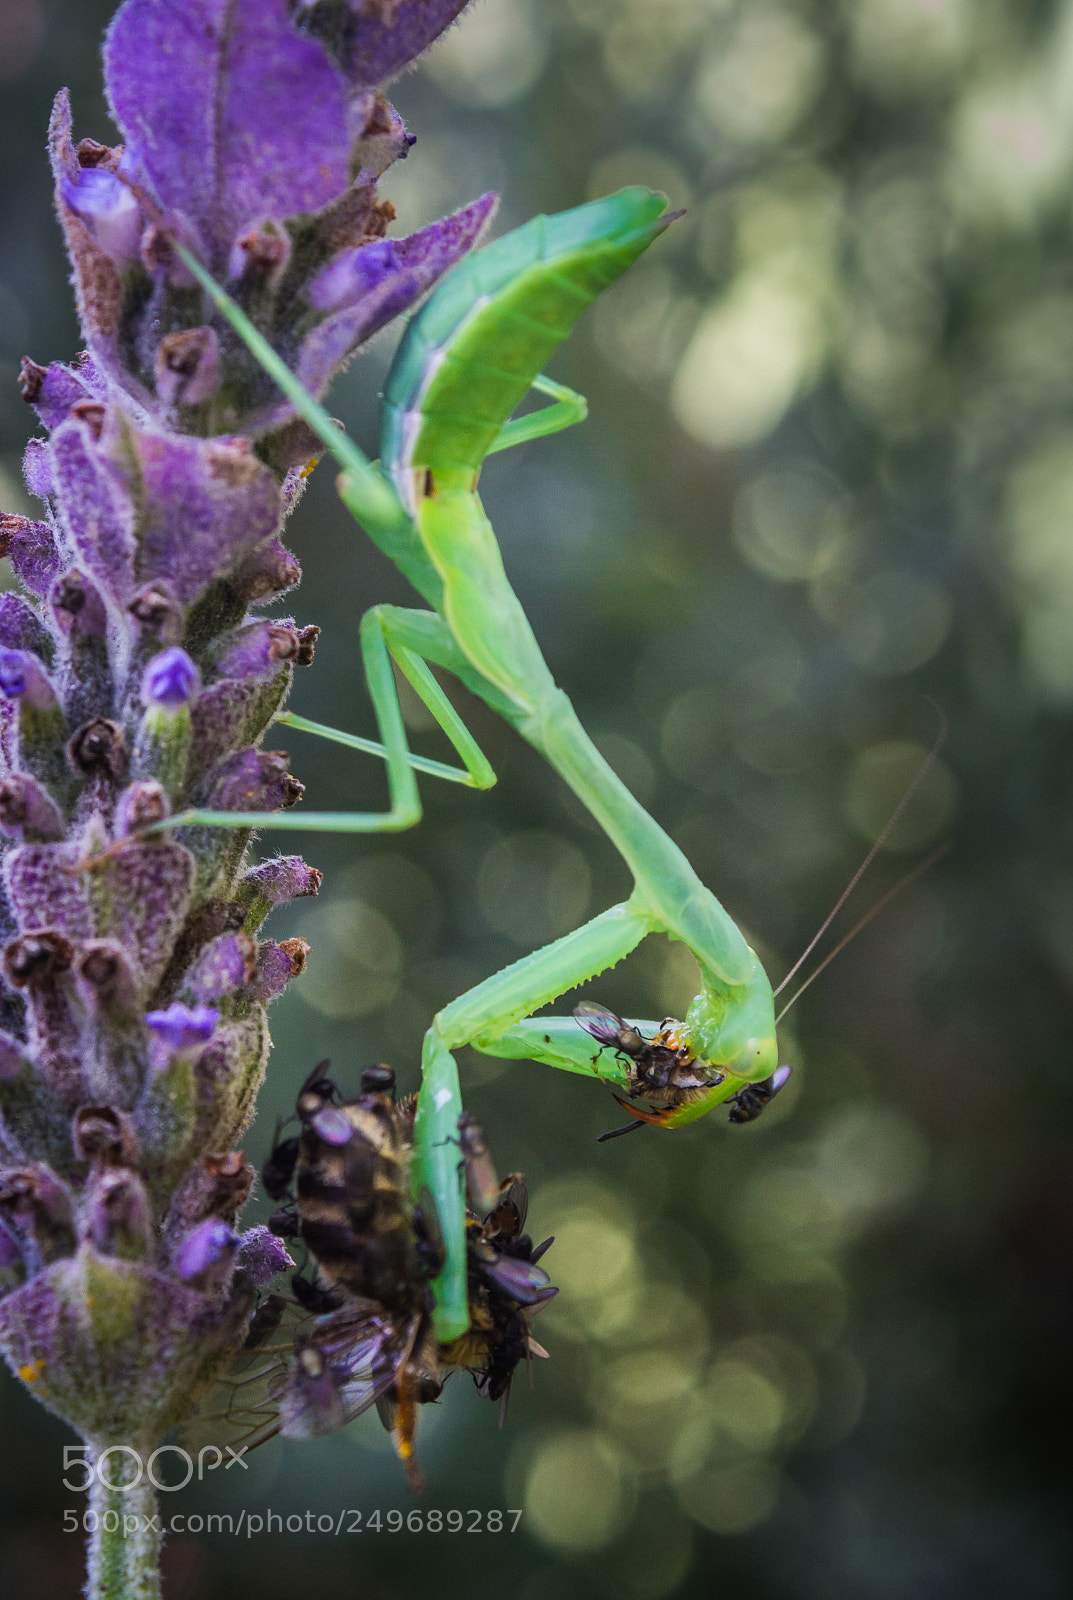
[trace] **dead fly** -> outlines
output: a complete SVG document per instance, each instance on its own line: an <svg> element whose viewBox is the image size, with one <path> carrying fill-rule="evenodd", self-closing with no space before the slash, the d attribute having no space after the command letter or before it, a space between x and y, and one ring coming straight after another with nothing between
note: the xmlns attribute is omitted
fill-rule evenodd
<svg viewBox="0 0 1073 1600"><path fill-rule="evenodd" d="M728 1101L728 1119L731 1123L740 1124L753 1121L758 1117L791 1076L792 1068L785 1064L777 1068L770 1078L761 1082L748 1084Z"/></svg>
<svg viewBox="0 0 1073 1600"><path fill-rule="evenodd" d="M458 1123L466 1180L467 1281L470 1327L467 1333L439 1350L445 1367L460 1367L470 1372L480 1393L501 1402L500 1425L504 1419L511 1381L519 1363L533 1355L544 1357L548 1354L530 1335L530 1318L557 1292L538 1263L553 1241L550 1237L537 1246L524 1231L529 1197L522 1176L513 1173L499 1183L479 1124L466 1115Z"/></svg>
<svg viewBox="0 0 1073 1600"><path fill-rule="evenodd" d="M467 1256L470 1329L448 1345L438 1344L433 1333L431 1284L443 1261L435 1201L426 1190L415 1204L409 1187L414 1101L396 1102L392 1069L378 1065L362 1075L359 1096L344 1102L327 1073L327 1061L316 1068L297 1095L298 1136L277 1141L262 1172L267 1193L284 1204L271 1220L274 1232L303 1240L316 1269L313 1277L297 1274L291 1283L298 1303L313 1314L297 1325L292 1346L273 1349L273 1361L236 1388L260 1384L268 1400L253 1412L252 1444L277 1434L303 1439L336 1432L375 1403L415 1489L424 1485L413 1447L418 1405L436 1400L452 1370L469 1370L480 1393L505 1403L514 1369L532 1354L546 1355L529 1335L529 1317L556 1292L537 1261L551 1241L535 1248L523 1229L527 1202L524 1183L515 1175L499 1185L477 1125L464 1118L459 1133L467 1182Z"/></svg>

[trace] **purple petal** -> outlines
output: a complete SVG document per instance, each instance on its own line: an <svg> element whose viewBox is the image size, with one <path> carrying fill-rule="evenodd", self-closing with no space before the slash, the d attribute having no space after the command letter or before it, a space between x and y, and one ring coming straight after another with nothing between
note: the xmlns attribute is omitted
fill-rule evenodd
<svg viewBox="0 0 1073 1600"><path fill-rule="evenodd" d="M109 625L109 618L99 589L87 576L75 567L56 578L49 596L50 608L60 634L77 646L78 641L93 638L103 641Z"/></svg>
<svg viewBox="0 0 1073 1600"><path fill-rule="evenodd" d="M20 933L49 928L55 929L70 940L81 942L93 936L95 929L88 896L91 888L84 880L90 875L73 870L79 858L79 851L71 845L30 844L11 850L5 858L3 871L7 893Z"/></svg>
<svg viewBox="0 0 1073 1600"><path fill-rule="evenodd" d="M225 262L233 239L261 219L319 211L346 190L348 179L345 80L318 43L296 32L283 0L126 0L113 20L105 44L106 79L113 114L162 206L184 212L197 226L206 245L214 247L214 265Z"/></svg>
<svg viewBox="0 0 1073 1600"><path fill-rule="evenodd" d="M145 1020L152 1033L175 1053L185 1052L204 1044L210 1039L219 1020L219 1013L214 1008L206 1006L188 1007L180 1002L174 1002L166 1009L146 1013Z"/></svg>
<svg viewBox="0 0 1073 1600"><path fill-rule="evenodd" d="M93 875L99 910L99 934L119 939L138 967L148 989L159 980L172 954L188 910L195 877L195 865L193 855L180 843L155 841L141 844L129 843Z"/></svg>
<svg viewBox="0 0 1073 1600"><path fill-rule="evenodd" d="M280 675L263 678L221 680L202 692L193 709L193 734L188 762L189 772L210 773L220 764L221 775L225 769L222 764L240 760L240 756L230 754L259 736L279 703L289 668L280 668Z"/></svg>
<svg viewBox="0 0 1073 1600"><path fill-rule="evenodd" d="M27 445L23 457L23 467L24 479L31 494L44 501L50 500L55 491L55 485L51 453L45 440L31 439Z"/></svg>
<svg viewBox="0 0 1073 1600"><path fill-rule="evenodd" d="M33 594L44 598L61 569L61 559L52 530L47 523L37 521L15 514L0 514L0 548L6 548L13 569L22 584Z"/></svg>
<svg viewBox="0 0 1073 1600"><path fill-rule="evenodd" d="M353 15L349 28L344 31L336 25L336 40L325 40L330 49L335 43L337 56L353 86L360 89L382 85L394 77L432 43L455 19L465 7L467 0L346 0ZM310 20L311 32L316 30L316 0L299 0L299 12L313 13Z"/></svg>
<svg viewBox="0 0 1073 1600"><path fill-rule="evenodd" d="M129 186L113 173L101 167L81 169L75 177L65 177L60 184L63 202L86 224L99 247L117 266L124 267L136 260L144 224L140 207Z"/></svg>
<svg viewBox="0 0 1073 1600"><path fill-rule="evenodd" d="M23 397L33 408L46 427L51 431L69 416L73 407L85 400L105 401L107 396L103 379L87 355L83 354L75 364L52 363L46 368L41 368L27 358L23 358L20 381Z"/></svg>
<svg viewBox="0 0 1073 1600"><path fill-rule="evenodd" d="M145 670L142 683L142 696L145 703L173 708L188 704L197 694L200 680L197 667L184 650L177 646L165 651L150 661Z"/></svg>
<svg viewBox="0 0 1073 1600"><path fill-rule="evenodd" d="M274 810L295 804L303 790L289 774L287 756L282 753L250 749L239 753L220 765L208 801L211 810L257 811Z"/></svg>
<svg viewBox="0 0 1073 1600"><path fill-rule="evenodd" d="M73 268L79 315L85 337L102 366L128 387L139 388L117 359L117 335L123 294L121 276L110 255L98 243L89 226L65 201L64 192L67 185L79 183L82 170L71 140L71 113L68 93L64 89L55 98L49 132L49 151L54 180L56 205Z"/></svg>
<svg viewBox="0 0 1073 1600"><path fill-rule="evenodd" d="M254 551L234 574L235 591L244 597L248 605L258 605L272 602L297 585L301 577L301 569L295 557L278 539L271 539ZM288 517L299 496L294 489L294 481L299 475L292 468L280 488L280 516L282 521Z"/></svg>
<svg viewBox="0 0 1073 1600"><path fill-rule="evenodd" d="M133 588L135 549L135 510L127 477L122 467L123 441L116 423L114 433L107 424L100 435L87 423L74 416L53 431L51 449L58 522L77 550L78 558L112 595L122 602Z"/></svg>
<svg viewBox="0 0 1073 1600"><path fill-rule="evenodd" d="M27 837L53 841L62 838L65 831L65 823L62 812L45 787L30 774L22 772L10 772L0 782L0 830L9 837Z"/></svg>
<svg viewBox="0 0 1073 1600"><path fill-rule="evenodd" d="M392 268L387 270L388 255L382 251L377 254L370 277L374 280L361 292L358 287L363 271L359 257L378 246L368 244L348 253L323 271L311 286L311 295L339 293L349 271L352 285L359 298L328 317L308 336L299 354L296 372L308 389L319 395L335 370L356 347L414 303L423 294L476 243L496 205L497 196L489 193L459 211L390 245Z"/></svg>
<svg viewBox="0 0 1073 1600"><path fill-rule="evenodd" d="M348 252L329 264L310 284L307 297L318 310L332 312L353 304L391 277L397 276L402 268L397 244L392 240L381 239L372 241Z"/></svg>
<svg viewBox="0 0 1073 1600"><path fill-rule="evenodd" d="M0 647L16 651L29 651L42 656L51 662L53 646L52 639L37 613L23 598L12 592L8 591L0 594Z"/></svg>
<svg viewBox="0 0 1073 1600"><path fill-rule="evenodd" d="M279 491L271 472L257 460L247 440L239 438L199 439L146 431L136 436L142 479L140 578L168 581L183 604L193 601L213 579L227 572L275 531L279 516Z"/></svg>
<svg viewBox="0 0 1073 1600"><path fill-rule="evenodd" d="M215 665L220 677L232 679L259 676L277 671L282 662L294 660L298 655L300 642L298 632L289 621L280 619L272 621L259 621L246 626L225 637L216 657Z"/></svg>
<svg viewBox="0 0 1073 1600"><path fill-rule="evenodd" d="M55 692L49 679L35 655L25 651L0 649L0 692L8 699L22 699L32 710L45 712L55 709L58 703Z"/></svg>
<svg viewBox="0 0 1073 1600"><path fill-rule="evenodd" d="M0 692L9 699L19 698L27 691L27 680L25 663L26 659L22 651L15 650L1 650L0 655Z"/></svg>

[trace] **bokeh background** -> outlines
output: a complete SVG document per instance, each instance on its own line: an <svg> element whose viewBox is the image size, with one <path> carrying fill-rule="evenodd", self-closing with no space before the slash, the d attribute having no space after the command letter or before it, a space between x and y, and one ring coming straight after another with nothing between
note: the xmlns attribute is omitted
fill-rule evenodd
<svg viewBox="0 0 1073 1600"><path fill-rule="evenodd" d="M420 1509L523 1507L518 1533L173 1537L167 1549L168 1599L298 1593L647 1600L718 1593L730 1600L1044 1600L1069 1593L1073 1192L1071 1131L1073 551L1073 4L1030 0L484 0L393 94L419 141L385 185L406 231L492 186L504 195L497 229L639 180L689 212L581 327L552 370L591 398L587 426L493 461L484 483L506 560L551 662L611 761L685 849L779 977L793 963L876 835L945 718L946 746L852 902L862 914L938 843L951 845L825 972L782 1026L793 1082L760 1124L735 1130L720 1120L596 1147L619 1111L596 1087L534 1066L467 1059L463 1088L503 1167L528 1174L534 1232L558 1235L547 1263L563 1291L537 1328L552 1357L516 1384L505 1430L462 1379L422 1418L420 1446L432 1484ZM434 1009L472 982L623 895L625 872L561 785L517 739L459 693L502 779L488 796L427 783L421 829L391 840L310 838L306 855L328 873L321 900L278 914L272 932L310 939L310 970L274 1010L275 1057L249 1150L259 1163L312 1061L329 1054L344 1085L379 1058L414 1083L420 1037ZM79 134L109 139L96 50L111 0L0 0L0 419L4 509L23 506L19 458L32 421L14 386L19 356L70 358L78 344L43 149L51 93L70 84ZM306 575L295 610L325 630L294 707L355 731L371 731L355 631L367 604L408 595L337 506L324 468L291 528ZM169 1512L414 1509L375 1416L326 1442L269 1444L250 1466L170 1498ZM77 1592L82 1550L62 1529L64 1433L2 1375L0 1587L12 1600ZM584 993L634 1016L680 1011L694 988L682 951L655 941ZM383 777L372 765L291 734L293 765L317 808L379 804ZM394 342L387 335L338 384L332 404L375 452L375 400ZM441 753L411 706L415 741Z"/></svg>

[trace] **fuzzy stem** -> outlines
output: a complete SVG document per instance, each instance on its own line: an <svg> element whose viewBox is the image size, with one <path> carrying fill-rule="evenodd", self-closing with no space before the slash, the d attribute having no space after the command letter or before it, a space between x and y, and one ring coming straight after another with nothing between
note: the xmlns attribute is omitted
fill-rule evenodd
<svg viewBox="0 0 1073 1600"><path fill-rule="evenodd" d="M96 1514L88 1541L86 1600L161 1600L159 1560L161 1541L155 1490L144 1473L136 1486L109 1488L94 1474L89 1493L88 1511ZM120 1483L127 1462L113 1454L106 1464L106 1476Z"/></svg>

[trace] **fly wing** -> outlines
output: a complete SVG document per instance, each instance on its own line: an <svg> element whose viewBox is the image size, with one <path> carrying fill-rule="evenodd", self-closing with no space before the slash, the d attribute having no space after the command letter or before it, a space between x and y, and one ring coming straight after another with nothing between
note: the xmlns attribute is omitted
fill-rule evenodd
<svg viewBox="0 0 1073 1600"><path fill-rule="evenodd" d="M547 1273L540 1267L531 1262L506 1255L496 1255L494 1259L480 1261L478 1269L482 1277L509 1298L525 1306L534 1306L551 1298L558 1291L552 1285Z"/></svg>
<svg viewBox="0 0 1073 1600"><path fill-rule="evenodd" d="M494 1209L500 1193L500 1183L481 1127L472 1116L463 1113L458 1122L458 1131L463 1154L467 1205L478 1217L483 1218Z"/></svg>
<svg viewBox="0 0 1073 1600"><path fill-rule="evenodd" d="M573 1014L578 1024L602 1045L615 1048L619 1047L619 1038L626 1025L617 1015L606 1008L583 1001L574 1008Z"/></svg>
<svg viewBox="0 0 1073 1600"><path fill-rule="evenodd" d="M528 1209L528 1189L520 1174L511 1174L503 1182L485 1224L486 1236L500 1235L509 1240L515 1240L523 1231Z"/></svg>
<svg viewBox="0 0 1073 1600"><path fill-rule="evenodd" d="M367 1409L391 1386L413 1340L414 1322L396 1323L370 1303L347 1306L315 1321L310 1328L301 1330L295 1342L295 1351L277 1395L281 1432L285 1437L309 1438L336 1432Z"/></svg>

